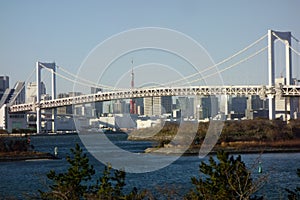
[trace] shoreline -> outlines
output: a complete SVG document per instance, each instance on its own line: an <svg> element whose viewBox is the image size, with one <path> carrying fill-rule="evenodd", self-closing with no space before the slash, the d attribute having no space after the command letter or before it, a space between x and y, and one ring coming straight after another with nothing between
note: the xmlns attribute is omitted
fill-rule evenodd
<svg viewBox="0 0 300 200"><path fill-rule="evenodd" d="M214 150L214 149L210 151L207 155L213 155L217 153L217 151L225 151L229 153L230 154L257 154L276 153L300 153L300 148L293 148L289 149L287 148L267 149L243 149L245 150L237 149L231 149L221 148L223 149ZM168 149L164 148L159 149L155 148L147 148L144 153L154 154L169 155L175 155L192 156L199 155L200 149L188 149L184 152L183 153L180 149L172 148L173 149L169 148Z"/></svg>
<svg viewBox="0 0 300 200"><path fill-rule="evenodd" d="M13 152L0 152L0 162L9 162L20 161L39 160L56 160L61 158L55 156L55 155L49 153L30 151L26 151L22 152L20 151L17 151Z"/></svg>
<svg viewBox="0 0 300 200"><path fill-rule="evenodd" d="M277 141L270 142L246 141L227 142L223 142L220 144L216 144L208 154L215 154L219 151L225 151L231 154L236 154L269 153L296 153L300 152L300 138L295 140ZM162 154L169 155L179 155L179 154L188 156L189 155L198 155L202 146L200 145L190 147L178 146L168 144L163 147L157 148L159 147L147 148L144 153Z"/></svg>
<svg viewBox="0 0 300 200"><path fill-rule="evenodd" d="M220 142L215 145L212 150L207 153L202 151L203 154L208 155L215 154L219 151L225 151L231 154L251 154L274 153L300 153L300 138L296 139L289 140L267 141L244 141L224 142ZM164 144L163 147L151 147L144 150L144 153L167 155L175 155L192 156L201 155L199 154L202 144L190 146L189 147L185 146L168 144ZM43 152L29 151L15 151L11 152L0 152L0 162L22 161L31 160L51 160L62 159L50 153Z"/></svg>

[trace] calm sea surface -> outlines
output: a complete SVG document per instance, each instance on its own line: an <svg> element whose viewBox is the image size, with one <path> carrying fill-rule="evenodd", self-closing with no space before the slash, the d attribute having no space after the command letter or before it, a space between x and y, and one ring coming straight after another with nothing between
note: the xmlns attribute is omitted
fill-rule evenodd
<svg viewBox="0 0 300 200"><path fill-rule="evenodd" d="M70 148L74 148L75 144L78 143L82 146L80 138L76 135L56 135L52 136L32 136L31 141L37 151L54 153L54 147L58 147L59 156L63 159L55 160L38 160L32 161L0 162L0 199L11 197L19 199L23 199L27 196L37 194L38 189L45 191L47 188L47 179L46 174L51 170L58 172L63 172L68 168L68 164L65 159L65 156L70 153ZM177 192L179 196L185 194L192 186L190 178L194 176L199 177L199 165L201 161L207 161L208 158L200 159L196 156L183 156L169 166L153 172L143 173L126 173L126 186L125 190L130 190L136 186L139 190L144 189L152 190L152 194L163 199L167 197L162 195L168 190ZM286 195L284 188L294 188L300 185L300 178L297 177L296 172L297 168L300 168L300 153L270 153L262 155L254 154L246 154L242 155L242 159L249 167L259 158L262 163L263 173L269 174L268 182L260 189L259 194L263 195L268 199L285 199ZM126 140L126 135L118 134L114 135L108 135L111 141L123 149L137 153L142 152L145 148L153 146L151 142L135 142ZM104 165L88 154L91 163L97 171L94 182L101 175ZM254 180L257 175L257 171L255 168L253 172Z"/></svg>

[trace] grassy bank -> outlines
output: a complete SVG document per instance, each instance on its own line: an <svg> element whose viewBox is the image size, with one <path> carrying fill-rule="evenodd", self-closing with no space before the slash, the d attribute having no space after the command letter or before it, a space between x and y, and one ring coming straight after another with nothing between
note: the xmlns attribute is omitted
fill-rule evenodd
<svg viewBox="0 0 300 200"><path fill-rule="evenodd" d="M9 161L29 160L36 159L55 159L56 157L49 153L38 152L34 151L34 147L30 144L30 138L28 137L19 137L15 136L15 137L8 136L4 136L4 133L0 138L0 162Z"/></svg>
<svg viewBox="0 0 300 200"><path fill-rule="evenodd" d="M282 151L300 151L300 120L293 120L288 123L278 120L273 120L257 119L255 120L231 121L210 123L208 122L201 122L198 124L191 122L184 122L180 124L170 122L166 122L163 127L156 127L133 131L128 138L130 140L150 140L159 142L157 147L165 147L164 149L160 149L160 151L166 151L171 152L172 148L186 148L186 145L184 136L189 137L193 136L192 142L189 146L187 152L192 153L200 152L199 150L209 129L212 136L218 136L218 141L214 148L214 151L223 150L237 152L250 152L269 151L273 152ZM174 144L172 141L175 136L178 137L178 135L182 135L182 140ZM153 150L157 151L157 148L156 148L146 150L149 151ZM218 130L222 130L221 134L219 135Z"/></svg>

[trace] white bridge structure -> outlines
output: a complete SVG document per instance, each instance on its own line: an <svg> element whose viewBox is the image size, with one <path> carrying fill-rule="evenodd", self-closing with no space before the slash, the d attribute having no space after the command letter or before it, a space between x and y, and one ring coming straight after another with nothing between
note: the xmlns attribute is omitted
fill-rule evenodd
<svg viewBox="0 0 300 200"><path fill-rule="evenodd" d="M37 62L36 66L37 94L37 101L31 103L12 105L8 109L10 113L33 111L37 113L37 132L39 133L41 129L41 109L54 109L58 107L78 104L82 104L120 99L127 99L145 97L176 96L193 96L197 95L201 96L220 95L228 95L241 96L258 95L263 98L268 98L269 104L269 119L271 120L275 118L275 98L280 96L283 97L289 97L290 109L290 117L293 118L293 113L296 111L292 103L293 97L300 97L300 86L296 85L292 79L291 44L291 39L292 37L291 32L281 32L269 30L267 36L268 34L268 85L260 85L222 86L200 86L158 87L156 88L152 87L146 88L124 89L116 91L110 91L93 94L82 95L73 97L63 98L56 99L55 67L55 63L43 63ZM279 40L285 44L285 54L286 62L285 66L286 74L285 72L286 83L285 85L275 86L274 42L275 40ZM47 68L53 71L52 82L52 100L41 100L40 87L41 81L40 74L41 68ZM56 111L53 111L53 123L55 123L55 117Z"/></svg>
<svg viewBox="0 0 300 200"><path fill-rule="evenodd" d="M73 97L62 98L50 100L44 100L37 103L31 103L14 105L10 107L10 112L34 111L38 108L43 109L48 109L77 104L83 104L96 102L101 101L107 101L121 99L139 98L148 97L175 96L192 96L197 95L201 96L222 95L245 96L254 95L258 95L262 97L266 97L269 95L276 95L288 97L295 96L300 97L300 86L291 85L289 86L283 86L279 88L264 86L197 86L175 87L151 88L144 88L129 90L127 91L125 90L109 92L103 92L95 94L82 95Z"/></svg>

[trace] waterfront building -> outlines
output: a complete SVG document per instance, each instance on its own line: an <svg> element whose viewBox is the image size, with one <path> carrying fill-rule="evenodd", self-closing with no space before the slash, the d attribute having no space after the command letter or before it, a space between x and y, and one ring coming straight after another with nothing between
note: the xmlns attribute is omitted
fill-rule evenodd
<svg viewBox="0 0 300 200"><path fill-rule="evenodd" d="M128 106L124 100L116 100L112 102L114 103L112 105L113 111L113 113L116 114L126 113L126 111L130 110L127 108L126 110L126 106Z"/></svg>
<svg viewBox="0 0 300 200"><path fill-rule="evenodd" d="M251 110L268 109L268 103L267 99L262 99L258 96L260 95L252 95L248 97L247 102L247 109Z"/></svg>
<svg viewBox="0 0 300 200"><path fill-rule="evenodd" d="M283 97L278 95L278 96L275 97L275 104L276 118L281 118L286 121L287 119L288 121L291 117L290 116L291 104L292 102L292 107L294 111L293 116L296 119L299 112L299 97ZM281 77L275 79L275 87L281 87L281 85L286 85L286 78Z"/></svg>
<svg viewBox="0 0 300 200"><path fill-rule="evenodd" d="M175 119L180 119L182 117L181 114L181 110L179 109L173 109L172 112L172 118Z"/></svg>
<svg viewBox="0 0 300 200"><path fill-rule="evenodd" d="M95 114L98 118L103 112L103 102L95 102L91 104L93 106L95 110ZM102 88L99 88L91 87L91 94L101 93L102 92Z"/></svg>
<svg viewBox="0 0 300 200"><path fill-rule="evenodd" d="M245 112L247 107L247 97L243 96L237 96L235 97L230 97L229 100L229 109L230 113L233 113L242 115L243 117L245 116Z"/></svg>
<svg viewBox="0 0 300 200"><path fill-rule="evenodd" d="M144 115L151 116L159 116L166 113L171 113L172 111L172 97L168 96L163 96L165 97L148 97L144 98Z"/></svg>
<svg viewBox="0 0 300 200"><path fill-rule="evenodd" d="M200 119L210 118L216 116L218 113L219 107L218 98L215 96L196 96L194 102L194 117L199 120Z"/></svg>
<svg viewBox="0 0 300 200"><path fill-rule="evenodd" d="M247 119L264 118L268 118L268 100L266 99L262 99L258 96L260 95L252 95L248 97L247 102L247 107L246 111L245 116Z"/></svg>
<svg viewBox="0 0 300 200"><path fill-rule="evenodd" d="M17 104L21 104L25 103L25 89L24 87L25 83L23 82L17 82L14 87L15 88L7 88L0 101L0 107L5 104L11 104L9 105Z"/></svg>
<svg viewBox="0 0 300 200"><path fill-rule="evenodd" d="M36 82L29 82L26 89L26 103L29 103L36 102L37 98L37 86ZM46 88L44 83L42 81L41 83L41 95L46 94Z"/></svg>
<svg viewBox="0 0 300 200"><path fill-rule="evenodd" d="M25 103L26 96L24 95L26 94L25 91L25 82L21 81L18 81L15 85L13 89L13 92L12 96L11 101L15 101L10 103L17 104L21 104Z"/></svg>
<svg viewBox="0 0 300 200"><path fill-rule="evenodd" d="M194 115L194 98L184 97L178 97L176 100L176 109L181 111L181 117L185 118L190 117Z"/></svg>
<svg viewBox="0 0 300 200"><path fill-rule="evenodd" d="M170 96L165 96L161 97L161 102L162 110L161 114L171 113L172 111L172 105L173 105L172 101L172 97Z"/></svg>
<svg viewBox="0 0 300 200"><path fill-rule="evenodd" d="M280 96L276 96L275 101L275 107L276 113L276 117L280 117L282 114L282 117L285 117L284 113L289 111L290 110L290 106L287 100L287 98ZM280 87L280 85L282 85L286 83L286 82L285 78L281 77L282 78L276 78L275 81L275 85L276 87Z"/></svg>
<svg viewBox="0 0 300 200"><path fill-rule="evenodd" d="M69 106L67 106L57 107L57 114L59 115L64 114L65 115L69 114L69 115L73 114L72 107L70 104Z"/></svg>
<svg viewBox="0 0 300 200"><path fill-rule="evenodd" d="M7 76L0 76L0 101L2 97L6 90L7 89L9 88L9 77Z"/></svg>
<svg viewBox="0 0 300 200"><path fill-rule="evenodd" d="M99 128L103 129L107 129L120 130L120 129L125 130L136 128L136 124L137 116L136 114L132 114L126 113L124 114L113 114L103 115L97 119L90 119L90 126Z"/></svg>
<svg viewBox="0 0 300 200"><path fill-rule="evenodd" d="M135 98L136 113L136 114L140 115L144 115L144 99L142 98Z"/></svg>
<svg viewBox="0 0 300 200"><path fill-rule="evenodd" d="M92 104L83 104L81 105L73 105L73 112L75 116L80 116L78 117L82 116L88 118L95 117L95 114L93 106L90 105Z"/></svg>
<svg viewBox="0 0 300 200"><path fill-rule="evenodd" d="M80 92L76 92L72 91L74 92L69 92L68 95L69 97L73 97L82 95L84 93Z"/></svg>
<svg viewBox="0 0 300 200"><path fill-rule="evenodd" d="M144 115L144 106L142 106L138 105L137 108L137 114L140 115Z"/></svg>
<svg viewBox="0 0 300 200"><path fill-rule="evenodd" d="M72 114L73 113L72 110L72 105L67 106L57 107L57 114L60 115ZM69 97L69 94L65 93L59 93L58 96L58 98L65 98Z"/></svg>
<svg viewBox="0 0 300 200"><path fill-rule="evenodd" d="M150 127L160 126L162 123L161 119L155 118L157 119L139 119L136 121L137 125L137 129L152 128Z"/></svg>
<svg viewBox="0 0 300 200"><path fill-rule="evenodd" d="M11 133L13 129L23 129L27 127L27 116L24 112L14 113L10 113L8 112L8 108L6 104L5 104L1 107L0 108L0 129L2 129L6 130L10 133Z"/></svg>
<svg viewBox="0 0 300 200"><path fill-rule="evenodd" d="M228 115L229 111L229 107L228 102L229 96L227 95L221 95L220 98L220 113L223 113L225 116Z"/></svg>
<svg viewBox="0 0 300 200"><path fill-rule="evenodd" d="M67 93L59 93L58 96L58 98L65 98L69 97L69 94Z"/></svg>

